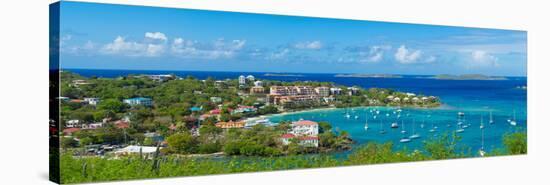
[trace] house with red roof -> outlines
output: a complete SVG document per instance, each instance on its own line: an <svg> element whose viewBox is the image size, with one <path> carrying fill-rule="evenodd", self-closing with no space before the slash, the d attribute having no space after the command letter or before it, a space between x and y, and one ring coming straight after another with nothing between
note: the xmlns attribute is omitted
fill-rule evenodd
<svg viewBox="0 0 550 185"><path fill-rule="evenodd" d="M70 136L71 135L76 132L82 130L79 128L67 128L63 130L64 135Z"/></svg>
<svg viewBox="0 0 550 185"><path fill-rule="evenodd" d="M116 128L122 129L129 128L129 122L123 120L119 120L114 123Z"/></svg>
<svg viewBox="0 0 550 185"><path fill-rule="evenodd" d="M318 123L313 121L307 120L298 120L300 121L293 122L291 126L293 128L292 129L291 133L295 135L302 136L317 136L319 132L319 128Z"/></svg>

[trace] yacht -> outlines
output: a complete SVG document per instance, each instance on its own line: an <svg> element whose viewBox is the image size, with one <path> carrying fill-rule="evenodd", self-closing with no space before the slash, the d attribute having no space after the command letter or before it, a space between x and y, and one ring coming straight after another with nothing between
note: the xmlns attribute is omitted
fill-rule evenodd
<svg viewBox="0 0 550 185"><path fill-rule="evenodd" d="M391 124L391 128L398 128L399 127L397 122L395 122Z"/></svg>
<svg viewBox="0 0 550 185"><path fill-rule="evenodd" d="M513 112L513 119L512 119L509 121L510 125L515 126L517 125L516 119L515 110Z"/></svg>
<svg viewBox="0 0 550 185"><path fill-rule="evenodd" d="M415 139L420 137L420 135L415 132L415 122L413 118L413 125L412 123L413 128L412 131L412 135L408 137L411 139Z"/></svg>

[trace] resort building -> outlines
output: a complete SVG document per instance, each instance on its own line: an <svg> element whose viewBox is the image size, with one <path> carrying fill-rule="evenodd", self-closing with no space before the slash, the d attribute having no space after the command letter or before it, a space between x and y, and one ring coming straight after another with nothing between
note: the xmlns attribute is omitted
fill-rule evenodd
<svg viewBox="0 0 550 185"><path fill-rule="evenodd" d="M216 125L214 126L225 129L234 128L244 128L246 123L241 121L240 122L236 122L231 121L227 122L220 122L216 123Z"/></svg>
<svg viewBox="0 0 550 185"><path fill-rule="evenodd" d="M292 129L291 133L298 136L314 136L318 135L319 131L319 127L317 122L306 120L302 120L291 123Z"/></svg>
<svg viewBox="0 0 550 185"><path fill-rule="evenodd" d="M342 90L341 88L333 87L331 88L330 89L330 94L333 95L340 95L342 91Z"/></svg>
<svg viewBox="0 0 550 185"><path fill-rule="evenodd" d="M85 100L88 104L93 105L97 105L100 101L100 99L98 98L84 98L84 102Z"/></svg>
<svg viewBox="0 0 550 185"><path fill-rule="evenodd" d="M353 96L351 95L355 95L359 92L359 88L355 87L349 87L347 88L348 90L348 95Z"/></svg>
<svg viewBox="0 0 550 185"><path fill-rule="evenodd" d="M148 98L141 97L137 97L137 98L124 99L123 102L132 106L142 105L145 106L149 107L153 105L152 99Z"/></svg>
<svg viewBox="0 0 550 185"><path fill-rule="evenodd" d="M288 134L283 134L280 138L281 141L283 145L287 145L290 144L292 139L296 139L298 141L298 145L308 147L318 147L319 145L319 140L318 136L297 136L293 134L287 133Z"/></svg>
<svg viewBox="0 0 550 185"><path fill-rule="evenodd" d="M330 95L330 89L331 88L327 87L321 86L323 87L316 87L315 90L318 95L322 97L325 97Z"/></svg>
<svg viewBox="0 0 550 185"><path fill-rule="evenodd" d="M271 86L269 95L267 97L267 102L271 104L277 105L288 106L294 104L319 102L321 97L318 91L323 95L328 95L323 87L319 90L313 87L309 86Z"/></svg>
<svg viewBox="0 0 550 185"><path fill-rule="evenodd" d="M260 86L253 86L255 87L251 87L250 90L250 94L263 94L264 92L264 87Z"/></svg>

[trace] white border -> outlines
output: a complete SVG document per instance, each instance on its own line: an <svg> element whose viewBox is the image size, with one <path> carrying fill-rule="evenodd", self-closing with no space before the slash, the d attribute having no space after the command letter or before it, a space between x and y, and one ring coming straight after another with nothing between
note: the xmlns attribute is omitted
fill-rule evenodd
<svg viewBox="0 0 550 185"><path fill-rule="evenodd" d="M370 20L460 26L524 30L528 30L528 86L529 154L525 156L436 161L335 168L207 176L107 183L112 184L255 184L386 184L530 184L536 182L548 185L547 171L549 160L550 124L545 105L550 94L546 79L550 79L548 68L549 35L550 31L547 17L550 17L548 7L544 2L477 0L445 1L437 0L388 0L367 2L363 0L229 0L222 1L208 0L133 0L129 1L117 0L95 0L92 2L122 3L127 4L261 13ZM48 89L47 71L48 67L48 4L55 1L2 1L0 20L2 27L1 81L2 86L1 121L2 129L1 140L2 146L0 170L2 184L52 184L47 181L48 165L47 151Z"/></svg>

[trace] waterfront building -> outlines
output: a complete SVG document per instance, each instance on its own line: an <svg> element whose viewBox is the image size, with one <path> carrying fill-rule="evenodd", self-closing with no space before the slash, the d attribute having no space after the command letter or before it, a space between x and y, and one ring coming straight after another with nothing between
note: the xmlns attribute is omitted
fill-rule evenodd
<svg viewBox="0 0 550 185"><path fill-rule="evenodd" d="M348 90L348 95L353 96L351 95L355 95L359 92L359 88L355 87L349 87L347 88Z"/></svg>
<svg viewBox="0 0 550 185"><path fill-rule="evenodd" d="M281 141L283 145L287 145L291 143L291 140L295 138L298 142L298 145L308 147L318 147L319 145L319 140L318 136L297 136L293 134L287 133L288 134L283 134L280 138Z"/></svg>
<svg viewBox="0 0 550 185"><path fill-rule="evenodd" d="M315 90L318 95L322 97L325 97L330 95L330 89L331 88L327 87L321 86L323 87L316 87Z"/></svg>
<svg viewBox="0 0 550 185"><path fill-rule="evenodd" d="M319 132L318 133L319 128L318 123L313 121L305 120L299 120L301 121L292 122L292 126L291 124L292 129L291 133L298 136L317 136Z"/></svg>
<svg viewBox="0 0 550 185"><path fill-rule="evenodd" d="M333 87L331 88L330 89L330 94L333 95L340 95L342 90L341 88Z"/></svg>
<svg viewBox="0 0 550 185"><path fill-rule="evenodd" d="M320 101L320 96L313 87L309 86L271 86L269 95L267 97L268 103L276 105L288 106L288 105L300 103L307 103L316 102Z"/></svg>
<svg viewBox="0 0 550 185"><path fill-rule="evenodd" d="M124 99L123 102L132 106L142 105L145 106L149 107L153 105L152 99L148 98L140 97L135 97L137 98Z"/></svg>

